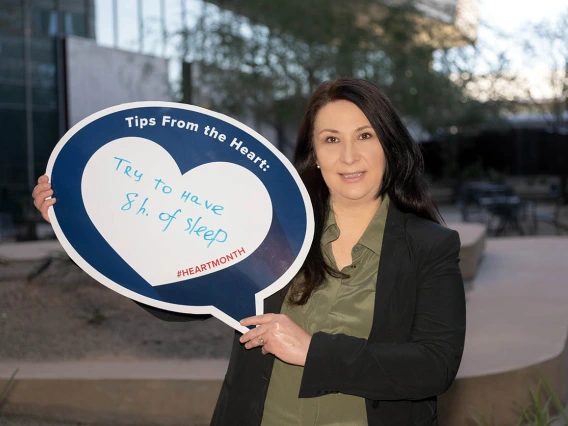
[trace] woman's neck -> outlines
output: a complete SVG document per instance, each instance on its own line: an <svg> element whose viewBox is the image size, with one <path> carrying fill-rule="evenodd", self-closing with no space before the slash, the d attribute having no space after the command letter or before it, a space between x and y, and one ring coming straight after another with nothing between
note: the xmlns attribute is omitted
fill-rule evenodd
<svg viewBox="0 0 568 426"><path fill-rule="evenodd" d="M335 199L333 196L331 202L337 225L341 231L347 231L352 230L359 234L360 229L365 230L375 214L380 207L382 200L379 198L367 201L355 202L348 200Z"/></svg>

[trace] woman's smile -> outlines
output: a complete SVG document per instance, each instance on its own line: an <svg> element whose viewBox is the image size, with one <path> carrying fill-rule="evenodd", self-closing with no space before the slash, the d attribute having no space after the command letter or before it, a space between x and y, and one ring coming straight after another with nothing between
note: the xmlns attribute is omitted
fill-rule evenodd
<svg viewBox="0 0 568 426"><path fill-rule="evenodd" d="M357 183L363 180L364 176L365 176L365 172L355 172L353 173L339 173L339 174L342 178L343 181L347 183Z"/></svg>

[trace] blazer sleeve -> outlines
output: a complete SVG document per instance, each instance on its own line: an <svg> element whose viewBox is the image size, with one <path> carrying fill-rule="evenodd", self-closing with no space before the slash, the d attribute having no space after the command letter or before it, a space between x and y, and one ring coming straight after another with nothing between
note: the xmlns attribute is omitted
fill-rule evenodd
<svg viewBox="0 0 568 426"><path fill-rule="evenodd" d="M444 393L454 381L462 358L465 338L465 294L461 273L458 265L460 245L458 232L446 232L443 239L433 246L424 263L418 266L417 290L414 318L408 342L402 343L372 342L365 339L345 335L320 332L313 334L306 360L299 397L313 397L331 393L345 393L373 400L416 400Z"/></svg>
<svg viewBox="0 0 568 426"><path fill-rule="evenodd" d="M171 322L186 322L198 320L205 320L211 317L211 315L199 315L179 313L165 310L154 307L135 301L133 301L149 313L155 317L161 320Z"/></svg>

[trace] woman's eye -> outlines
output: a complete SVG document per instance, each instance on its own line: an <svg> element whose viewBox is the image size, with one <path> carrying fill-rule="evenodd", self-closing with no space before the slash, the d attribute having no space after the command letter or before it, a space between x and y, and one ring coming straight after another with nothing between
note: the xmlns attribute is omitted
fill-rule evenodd
<svg viewBox="0 0 568 426"><path fill-rule="evenodd" d="M326 138L325 141L329 143L336 143L338 142L338 138L333 136L330 136Z"/></svg>
<svg viewBox="0 0 568 426"><path fill-rule="evenodd" d="M361 134L360 138L363 139L367 139L372 138L372 134L371 134L367 132L364 132L366 133Z"/></svg>

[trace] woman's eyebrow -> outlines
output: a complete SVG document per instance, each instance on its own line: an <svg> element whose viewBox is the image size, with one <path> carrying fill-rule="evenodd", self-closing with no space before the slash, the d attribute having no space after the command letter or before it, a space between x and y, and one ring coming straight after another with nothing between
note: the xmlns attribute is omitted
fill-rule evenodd
<svg viewBox="0 0 568 426"><path fill-rule="evenodd" d="M327 131L328 132L336 134L340 132L339 131L334 129L323 129L317 134L320 134ZM358 132L368 128L373 128L369 125L364 125L360 127L356 129L355 128L355 132Z"/></svg>

